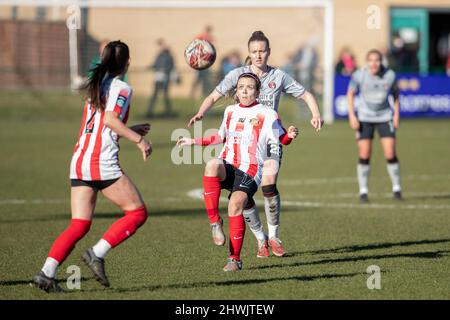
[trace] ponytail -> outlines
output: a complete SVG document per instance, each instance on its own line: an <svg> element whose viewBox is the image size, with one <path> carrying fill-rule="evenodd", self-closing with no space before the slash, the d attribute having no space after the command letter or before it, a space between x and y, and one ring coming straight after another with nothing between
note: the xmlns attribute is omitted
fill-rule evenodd
<svg viewBox="0 0 450 320"><path fill-rule="evenodd" d="M105 106L105 102L102 98L101 88L101 84L106 75L114 77L124 72L128 66L129 54L129 50L127 45L119 40L110 42L106 45L101 54L101 61L94 67L90 71L90 76L82 87L82 89L86 90L89 101L97 110L104 110Z"/></svg>

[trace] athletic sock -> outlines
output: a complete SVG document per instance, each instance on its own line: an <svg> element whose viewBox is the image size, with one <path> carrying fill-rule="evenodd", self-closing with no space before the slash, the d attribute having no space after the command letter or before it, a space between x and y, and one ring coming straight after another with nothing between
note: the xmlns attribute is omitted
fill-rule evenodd
<svg viewBox="0 0 450 320"><path fill-rule="evenodd" d="M97 244L92 247L93 250L96 257L101 258L103 259L112 248L111 244L109 244L106 240L102 239L100 239Z"/></svg>
<svg viewBox="0 0 450 320"><path fill-rule="evenodd" d="M367 163L361 163L361 159L359 164L358 162L357 169L357 173L359 188L359 193L362 194L368 194L369 189L368 188L368 183L370 171L370 165L367 159Z"/></svg>
<svg viewBox="0 0 450 320"><path fill-rule="evenodd" d="M244 239L245 229L245 224L243 214L238 216L229 216L229 247L230 253L229 257L234 259L240 261L240 254L242 247Z"/></svg>
<svg viewBox="0 0 450 320"><path fill-rule="evenodd" d="M274 225L268 224L268 229L269 233L268 235L269 239L273 238L274 237L278 238L278 231L279 225Z"/></svg>
<svg viewBox="0 0 450 320"><path fill-rule="evenodd" d="M392 162L388 161L387 165L387 169L392 183L392 188L393 192L397 192L401 191L400 174L400 166L398 161L397 158L393 158L396 160L391 160Z"/></svg>
<svg viewBox="0 0 450 320"><path fill-rule="evenodd" d="M260 218L258 209L255 204L254 206L249 209L244 210L243 213L244 218L247 224L252 232L255 236L257 240L262 241L266 240L266 236L263 231L263 227Z"/></svg>
<svg viewBox="0 0 450 320"><path fill-rule="evenodd" d="M217 177L213 177L203 176L204 195L204 199L206 210L210 224L216 223L220 220L219 211L219 201L221 189L220 183L220 179Z"/></svg>
<svg viewBox="0 0 450 320"><path fill-rule="evenodd" d="M48 257L45 262L44 265L41 270L42 270L47 277L51 278L55 278L56 272L59 265L58 261L50 257Z"/></svg>
<svg viewBox="0 0 450 320"><path fill-rule="evenodd" d="M114 248L131 236L136 232L138 228L144 224L148 216L145 206L129 211L125 211L125 216L116 221L106 232L102 238L110 244L112 248Z"/></svg>
<svg viewBox="0 0 450 320"><path fill-rule="evenodd" d="M72 219L70 224L68 228L62 233L58 237L54 242L52 246L48 255L49 258L52 258L57 261L59 265L61 265L74 248L77 242L85 236L89 230L91 225L91 221L87 220L77 219Z"/></svg>

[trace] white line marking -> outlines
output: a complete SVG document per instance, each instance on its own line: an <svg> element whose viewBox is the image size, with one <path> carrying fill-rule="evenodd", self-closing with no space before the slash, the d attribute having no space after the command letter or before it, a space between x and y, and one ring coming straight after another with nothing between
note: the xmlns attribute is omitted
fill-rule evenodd
<svg viewBox="0 0 450 320"><path fill-rule="evenodd" d="M349 208L372 209L418 209L427 210L446 209L450 209L450 205L444 205L446 204L439 205L417 204L375 204L377 203L365 204L341 203L326 203L320 202L302 201L298 201L282 200L282 206L305 207L315 207L338 208ZM187 193L188 197L194 199L203 200L203 189L201 188L191 190ZM220 202L224 203L228 202L228 198L224 197L220 197ZM263 205L265 201L258 200L254 201L259 205Z"/></svg>
<svg viewBox="0 0 450 320"><path fill-rule="evenodd" d="M283 185L315 185L328 184L353 183L357 183L356 177L330 177L328 178L318 178L295 180L290 180L288 179L279 181L278 184ZM401 178L407 180L420 180L424 181L435 180L445 180L450 179L450 175L429 175L423 174L425 175L408 175ZM372 177L371 180L385 180L389 178L386 174L386 177Z"/></svg>

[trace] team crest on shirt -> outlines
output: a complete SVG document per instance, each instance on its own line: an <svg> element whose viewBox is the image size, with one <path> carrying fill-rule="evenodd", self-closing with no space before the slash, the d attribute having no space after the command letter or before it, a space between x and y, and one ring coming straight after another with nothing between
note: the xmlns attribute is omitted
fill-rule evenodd
<svg viewBox="0 0 450 320"><path fill-rule="evenodd" d="M270 82L269 82L268 86L271 90L272 89L276 88L276 83L272 81Z"/></svg>
<svg viewBox="0 0 450 320"><path fill-rule="evenodd" d="M251 118L253 119L250 119L250 123L254 126L258 126L260 123L259 119L255 118Z"/></svg>

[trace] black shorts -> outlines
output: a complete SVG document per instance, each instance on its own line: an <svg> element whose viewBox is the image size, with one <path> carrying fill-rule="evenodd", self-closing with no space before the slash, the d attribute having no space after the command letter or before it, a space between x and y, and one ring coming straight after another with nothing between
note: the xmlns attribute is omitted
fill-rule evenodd
<svg viewBox="0 0 450 320"><path fill-rule="evenodd" d="M97 192L102 190L110 186L120 179L121 178L115 178L117 179L105 180L96 180L92 181L75 179L71 179L71 185L72 187L85 186L89 187L93 189Z"/></svg>
<svg viewBox="0 0 450 320"><path fill-rule="evenodd" d="M393 121L390 121L386 122L377 123L365 122L360 122L360 126L358 131L357 134L357 138L358 140L363 139L373 139L375 130L376 129L380 137L380 138L389 137L395 138L395 129L393 123Z"/></svg>
<svg viewBox="0 0 450 320"><path fill-rule="evenodd" d="M252 199L257 190L258 187L253 177L234 167L230 164L223 160L226 172L226 176L225 180L220 182L221 186L221 190L222 189L230 190L231 194L236 191L241 191L246 193L248 197L248 200Z"/></svg>

